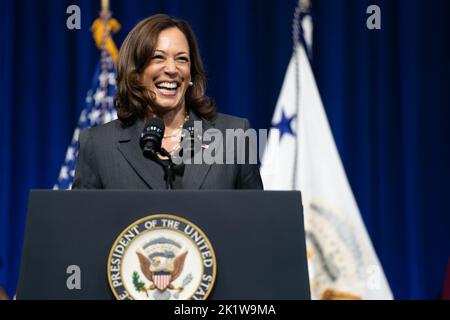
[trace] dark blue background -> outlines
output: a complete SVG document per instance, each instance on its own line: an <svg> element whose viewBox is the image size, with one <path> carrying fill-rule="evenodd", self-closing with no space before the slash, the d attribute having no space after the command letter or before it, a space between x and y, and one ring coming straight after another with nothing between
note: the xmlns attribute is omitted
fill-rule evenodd
<svg viewBox="0 0 450 320"><path fill-rule="evenodd" d="M396 298L438 298L443 283L445 269L450 253L450 213L448 209L450 170L449 126L450 54L450 1L393 0L379 1L353 0L315 0L313 12L315 21L313 65L318 84L341 157L367 227ZM100 1L63 0L0 0L0 7L0 141L1 150L0 167L0 283L13 293L17 279L28 193L31 188L51 188L55 182L84 101L99 55L88 28L98 14ZM155 13L163 12L189 20L197 35L210 82L208 93L215 98L221 111L249 118L256 128L268 128L291 53L291 23L296 1L228 0L153 1L111 0L113 15L122 25L122 29L114 38L119 46L130 29L141 19ZM382 12L382 30L370 31L366 28L366 9L369 4L379 4ZM66 29L66 7L71 4L79 4L82 14L82 30Z"/></svg>

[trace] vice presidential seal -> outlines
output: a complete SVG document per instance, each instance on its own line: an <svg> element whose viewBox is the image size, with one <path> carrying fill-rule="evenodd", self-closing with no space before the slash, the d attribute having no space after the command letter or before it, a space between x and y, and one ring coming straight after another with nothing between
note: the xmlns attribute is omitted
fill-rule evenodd
<svg viewBox="0 0 450 320"><path fill-rule="evenodd" d="M216 260L212 246L205 234L195 225L185 219L172 215L161 214L146 217L135 222L122 232L113 245L108 260L108 277L111 288L116 298L122 300L167 300L206 299L212 290L216 274Z"/></svg>

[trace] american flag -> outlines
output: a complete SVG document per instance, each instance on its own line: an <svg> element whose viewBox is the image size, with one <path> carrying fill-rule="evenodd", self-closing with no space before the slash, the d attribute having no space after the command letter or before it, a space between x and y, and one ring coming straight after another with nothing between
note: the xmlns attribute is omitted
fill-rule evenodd
<svg viewBox="0 0 450 320"><path fill-rule="evenodd" d="M116 77L114 64L112 59L106 51L102 51L102 56L95 70L91 87L87 94L85 107L82 111L76 128L74 132L72 140L67 150L65 159L60 171L58 179L53 189L71 189L72 184L74 177L75 170L78 153L78 143L80 131L86 128L103 124L118 118L115 110L113 100L116 90Z"/></svg>

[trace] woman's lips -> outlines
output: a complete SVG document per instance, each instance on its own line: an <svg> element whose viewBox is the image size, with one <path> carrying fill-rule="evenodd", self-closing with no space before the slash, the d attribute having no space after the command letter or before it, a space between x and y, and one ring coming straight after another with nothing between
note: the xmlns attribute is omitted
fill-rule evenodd
<svg viewBox="0 0 450 320"><path fill-rule="evenodd" d="M178 88L176 89L171 89L173 90L161 88L156 88L157 90L161 95L169 97L174 96L177 94L178 90Z"/></svg>

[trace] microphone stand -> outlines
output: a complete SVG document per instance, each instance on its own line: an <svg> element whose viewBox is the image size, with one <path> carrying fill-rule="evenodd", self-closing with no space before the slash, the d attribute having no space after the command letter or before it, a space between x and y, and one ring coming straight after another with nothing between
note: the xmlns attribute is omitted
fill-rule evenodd
<svg viewBox="0 0 450 320"><path fill-rule="evenodd" d="M155 161L163 167L165 173L166 179L166 189L170 190L173 189L173 185L172 185L174 177L174 173L173 170L174 164L172 160L172 158L169 152L163 148L161 148L159 153L163 156L168 157L169 163L166 165L163 160L158 157L156 153L153 154L154 158Z"/></svg>

